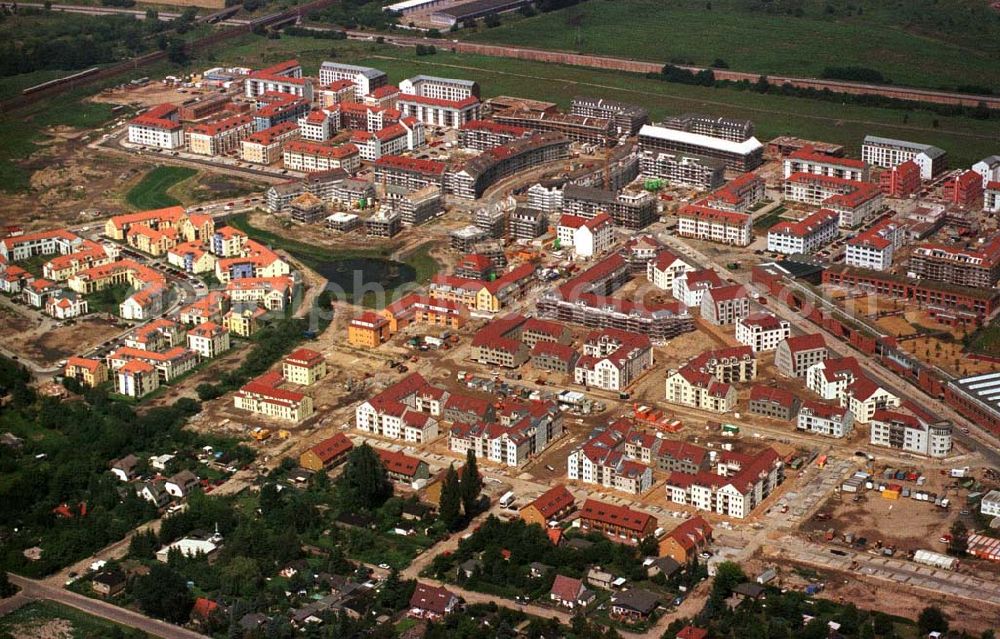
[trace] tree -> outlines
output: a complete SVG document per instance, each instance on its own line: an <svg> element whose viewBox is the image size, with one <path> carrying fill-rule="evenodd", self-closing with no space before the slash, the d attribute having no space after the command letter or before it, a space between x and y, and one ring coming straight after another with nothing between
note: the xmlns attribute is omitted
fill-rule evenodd
<svg viewBox="0 0 1000 639"><path fill-rule="evenodd" d="M128 556L138 559L152 559L159 545L159 540L156 533L150 529L132 535L129 544Z"/></svg>
<svg viewBox="0 0 1000 639"><path fill-rule="evenodd" d="M891 634L894 629L892 618L888 614L881 612L876 612L873 616L873 629L876 634L883 637Z"/></svg>
<svg viewBox="0 0 1000 639"><path fill-rule="evenodd" d="M926 636L931 632L935 631L943 633L947 633L949 627L949 623L940 609L935 606L928 606L922 610L917 620L917 624L921 635Z"/></svg>
<svg viewBox="0 0 1000 639"><path fill-rule="evenodd" d="M351 451L339 483L345 497L346 505L357 508L369 510L379 507L392 495L393 490L381 460L376 453L366 442Z"/></svg>
<svg viewBox="0 0 1000 639"><path fill-rule="evenodd" d="M465 515L470 518L476 514L478 504L483 487L482 479L477 466L477 459L471 447L467 452L467 457L460 484L461 499Z"/></svg>
<svg viewBox="0 0 1000 639"><path fill-rule="evenodd" d="M461 490L457 473L452 463L447 472L442 484L439 508L440 517L442 521L449 530L455 530L460 522L461 516L460 512L461 504Z"/></svg>
<svg viewBox="0 0 1000 639"><path fill-rule="evenodd" d="M949 531L952 537L949 542L947 551L949 555L958 556L965 556L968 543L968 531L966 525L960 520L956 520Z"/></svg>
<svg viewBox="0 0 1000 639"><path fill-rule="evenodd" d="M641 557L656 557L659 553L659 547L657 539L654 535L650 534L643 538L638 545L638 550Z"/></svg>
<svg viewBox="0 0 1000 639"><path fill-rule="evenodd" d="M189 59L188 55L186 51L184 42L179 39L171 39L166 48L168 60L174 64L179 65L184 65L188 63Z"/></svg>
<svg viewBox="0 0 1000 639"><path fill-rule="evenodd" d="M187 622L194 602L184 577L170 566L156 562L151 567L149 573L136 579L133 588L133 593L141 609L147 614L175 623Z"/></svg>
<svg viewBox="0 0 1000 639"><path fill-rule="evenodd" d="M3 570L0 570L0 599L9 597L15 594L18 589L15 585L10 582L7 572Z"/></svg>

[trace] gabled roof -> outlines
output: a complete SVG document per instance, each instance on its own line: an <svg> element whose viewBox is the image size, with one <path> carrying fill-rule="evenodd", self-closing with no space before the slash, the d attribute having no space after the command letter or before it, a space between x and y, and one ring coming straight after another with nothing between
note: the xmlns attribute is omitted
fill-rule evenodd
<svg viewBox="0 0 1000 639"><path fill-rule="evenodd" d="M349 438L342 433L337 433L331 437L322 441L309 449L313 453L320 459L321 463L325 464L345 453L349 451L353 448L353 444Z"/></svg>
<svg viewBox="0 0 1000 639"><path fill-rule="evenodd" d="M561 601L571 602L575 603L585 589L581 580L561 575L556 576L549 594Z"/></svg>
<svg viewBox="0 0 1000 639"><path fill-rule="evenodd" d="M654 524L655 520L652 515L620 506L609 504L592 499L587 499L580 512L581 518L609 525L617 526L639 533L644 532Z"/></svg>
<svg viewBox="0 0 1000 639"><path fill-rule="evenodd" d="M444 587L435 587L424 583L418 582L409 603L410 608L418 609L434 613L439 615L443 615L447 613L453 600L457 600L456 596Z"/></svg>
<svg viewBox="0 0 1000 639"><path fill-rule="evenodd" d="M573 496L564 485L560 484L548 490L531 503L546 520L551 518L561 511L572 506L575 501Z"/></svg>

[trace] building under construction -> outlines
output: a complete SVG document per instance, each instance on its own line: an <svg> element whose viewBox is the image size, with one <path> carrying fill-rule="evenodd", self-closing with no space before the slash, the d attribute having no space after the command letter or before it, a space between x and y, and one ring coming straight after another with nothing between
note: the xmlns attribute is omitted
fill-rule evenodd
<svg viewBox="0 0 1000 639"><path fill-rule="evenodd" d="M463 254L474 252L476 245L488 239L489 235L485 230L475 225L471 225L453 231L449 234L450 244L451 248Z"/></svg>
<svg viewBox="0 0 1000 639"><path fill-rule="evenodd" d="M635 135L642 125L649 123L650 119L648 111L637 105L601 98L576 96L572 100L570 114L580 116L602 118L611 120L616 134L620 136L628 136Z"/></svg>
<svg viewBox="0 0 1000 639"><path fill-rule="evenodd" d="M546 233L548 226L548 217L544 211L526 207L517 207L509 216L508 225L510 238L514 240L532 240Z"/></svg>
<svg viewBox="0 0 1000 639"><path fill-rule="evenodd" d="M446 164L442 162L392 155L384 155L374 162L375 176L375 183L379 185L404 187L411 190L416 190L432 184L439 187L443 186Z"/></svg>
<svg viewBox="0 0 1000 639"><path fill-rule="evenodd" d="M640 156L640 165L642 175L647 178L661 179L669 183L690 186L703 190L711 190L721 187L725 182L725 164L721 161L700 156L676 153L647 151Z"/></svg>
<svg viewBox="0 0 1000 639"><path fill-rule="evenodd" d="M637 152L637 145L633 143L626 143L605 151L605 158L599 162L587 163L567 176L566 182L582 186L598 188L613 191L619 191L638 177L640 172L640 164Z"/></svg>
<svg viewBox="0 0 1000 639"><path fill-rule="evenodd" d="M632 230L640 230L653 223L657 218L656 198L650 193L645 191L628 191L617 193L597 188L580 186L575 184L567 184L563 191L563 208L567 212L589 219L602 212L609 214L617 226Z"/></svg>
<svg viewBox="0 0 1000 639"><path fill-rule="evenodd" d="M614 144L616 138L611 119L590 117L554 112L541 112L516 109L510 109L495 114L494 119L501 124L525 128L538 132L549 132L561 134L573 141L608 146Z"/></svg>
<svg viewBox="0 0 1000 639"><path fill-rule="evenodd" d="M429 220L444 210L443 192L439 186L431 184L417 190L412 191L399 186L389 186L385 188L386 198L394 211L398 212L401 218L401 223L405 226L412 226L419 225Z"/></svg>
<svg viewBox="0 0 1000 639"><path fill-rule="evenodd" d="M570 141L565 136L554 133L543 133L529 138L519 139L507 145L492 148L469 160L456 170L449 170L445 176L445 190L459 198L470 199L478 199L494 183L507 177L545 163L568 157Z"/></svg>
<svg viewBox="0 0 1000 639"><path fill-rule="evenodd" d="M402 230L402 222L401 215L397 212L388 207L383 207L369 218L365 220L365 226L366 234L371 237L378 237L389 238L393 237Z"/></svg>
<svg viewBox="0 0 1000 639"><path fill-rule="evenodd" d="M571 299L563 299L557 288L543 294L536 306L541 317L578 324L591 328L615 328L645 335L654 341L663 342L695 329L694 321L684 305L678 302L664 304L646 305L622 298L589 294L583 294Z"/></svg>

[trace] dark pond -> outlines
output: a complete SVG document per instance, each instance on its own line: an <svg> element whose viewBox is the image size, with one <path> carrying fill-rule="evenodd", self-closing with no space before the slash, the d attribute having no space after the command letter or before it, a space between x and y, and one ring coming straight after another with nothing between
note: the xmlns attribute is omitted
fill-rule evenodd
<svg viewBox="0 0 1000 639"><path fill-rule="evenodd" d="M327 279L335 288L343 291L352 296L382 289L388 291L416 279L416 271L412 266L397 261L380 258L359 257L318 263L313 265L314 270Z"/></svg>

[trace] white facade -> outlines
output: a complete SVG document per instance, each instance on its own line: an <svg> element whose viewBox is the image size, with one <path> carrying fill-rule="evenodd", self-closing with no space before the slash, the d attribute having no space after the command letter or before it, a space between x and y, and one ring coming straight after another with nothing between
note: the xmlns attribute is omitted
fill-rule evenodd
<svg viewBox="0 0 1000 639"><path fill-rule="evenodd" d="M768 232L767 251L788 255L812 253L834 240L838 235L839 216L831 210L823 209L798 222L782 222L771 227Z"/></svg>
<svg viewBox="0 0 1000 639"><path fill-rule="evenodd" d="M690 205L681 209L678 213L678 221L677 232L679 236L705 240L735 246L747 246L753 241L752 222L752 216L748 214L730 211L724 211L698 205Z"/></svg>
<svg viewBox="0 0 1000 639"><path fill-rule="evenodd" d="M983 210L989 212L1000 212L1000 181L995 182L991 182L984 191L984 201Z"/></svg>
<svg viewBox="0 0 1000 639"><path fill-rule="evenodd" d="M695 269L691 266L667 251L661 251L656 258L647 262L647 279L660 289L673 292L676 279Z"/></svg>
<svg viewBox="0 0 1000 639"><path fill-rule="evenodd" d="M184 133L183 128L178 122L172 125L162 124L145 123L140 120L128 123L128 141L133 144L156 148L171 149L183 148L184 144Z"/></svg>
<svg viewBox="0 0 1000 639"><path fill-rule="evenodd" d="M907 452L938 458L946 457L952 449L952 428L950 423L944 422L928 424L915 417L900 413L885 410L876 412L870 423L870 441L871 445L893 448Z"/></svg>
<svg viewBox="0 0 1000 639"><path fill-rule="evenodd" d="M735 337L739 343L749 346L756 352L772 351L776 349L778 345L790 335L790 326L789 322L766 313L761 313L738 319L736 323Z"/></svg>
<svg viewBox="0 0 1000 639"><path fill-rule="evenodd" d="M853 430L854 418L853 413L848 409L822 405L813 405L807 403L800 408L797 419L797 429L833 438L842 438L850 434Z"/></svg>
<svg viewBox="0 0 1000 639"><path fill-rule="evenodd" d="M590 220L570 215L563 215L557 228L557 234L561 248L567 248L571 246L578 257L587 258L594 257L605 253L610 250L614 240L614 226L612 218L606 214L599 214Z"/></svg>
<svg viewBox="0 0 1000 639"><path fill-rule="evenodd" d="M887 168L891 168L912 159L920 167L921 179L930 181L934 174L934 162L944 155L944 150L928 145L898 140L866 136L862 148L862 160L872 165Z"/></svg>
<svg viewBox="0 0 1000 639"><path fill-rule="evenodd" d="M402 80L399 84L401 94L415 95L449 101L459 101L471 97L478 97L478 87L475 82L467 80L421 75Z"/></svg>
<svg viewBox="0 0 1000 639"><path fill-rule="evenodd" d="M375 89L388 84L386 73L373 68L332 62L322 62L319 72L319 77L321 85L328 85L338 80L350 80L355 84L356 99L360 101Z"/></svg>
<svg viewBox="0 0 1000 639"><path fill-rule="evenodd" d="M1000 516L1000 490L992 490L984 495L980 503L980 510L981 514L994 517Z"/></svg>
<svg viewBox="0 0 1000 639"><path fill-rule="evenodd" d="M973 171L980 175L982 179L983 188L986 189L990 182L1000 182L1000 155L993 155L982 160L976 163L971 167Z"/></svg>

